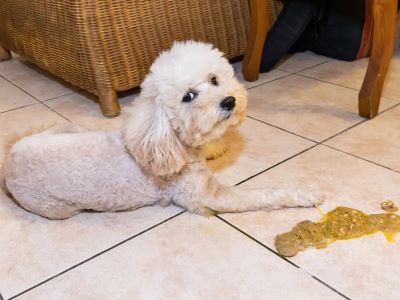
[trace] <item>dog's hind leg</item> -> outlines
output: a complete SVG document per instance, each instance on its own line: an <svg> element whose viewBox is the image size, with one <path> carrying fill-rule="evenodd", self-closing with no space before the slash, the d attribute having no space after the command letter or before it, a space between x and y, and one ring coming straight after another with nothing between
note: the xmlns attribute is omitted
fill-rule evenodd
<svg viewBox="0 0 400 300"><path fill-rule="evenodd" d="M14 199L15 202L26 210L41 216L49 219L56 220L66 219L71 217L81 212L84 209L81 209L74 204L63 201L55 200L47 201L43 199L32 199L28 199L31 201L23 201Z"/></svg>

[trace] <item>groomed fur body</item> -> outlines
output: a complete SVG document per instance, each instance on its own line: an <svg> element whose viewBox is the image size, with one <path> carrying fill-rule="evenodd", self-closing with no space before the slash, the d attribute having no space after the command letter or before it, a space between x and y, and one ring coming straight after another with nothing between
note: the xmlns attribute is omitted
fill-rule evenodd
<svg viewBox="0 0 400 300"><path fill-rule="evenodd" d="M134 209L156 201L160 198L160 194L150 177L141 172L140 168L127 151L120 132L55 133L49 133L35 135L25 138L12 147L4 168L7 188L20 205L29 211L52 218L61 218L68 217L85 209L90 209L100 211L113 211Z"/></svg>
<svg viewBox="0 0 400 300"><path fill-rule="evenodd" d="M131 117L122 130L106 132L102 131L84 132L75 129L53 130L23 138L12 147L5 162L4 171L6 188L18 203L27 210L51 219L61 219L70 217L84 210L105 211L132 210L143 206L157 204L166 205L172 202L192 212L203 214L218 212L238 212L257 209L302 206L313 206L321 201L298 190L265 189L261 190L248 190L220 185L199 157L199 149L206 144L219 139L228 129L237 125L245 118L246 90L236 79L232 68L221 52L207 44L192 42L174 43L172 50L162 53L152 66L149 74L143 82L141 95L133 103ZM231 105L226 105L227 99Z"/></svg>

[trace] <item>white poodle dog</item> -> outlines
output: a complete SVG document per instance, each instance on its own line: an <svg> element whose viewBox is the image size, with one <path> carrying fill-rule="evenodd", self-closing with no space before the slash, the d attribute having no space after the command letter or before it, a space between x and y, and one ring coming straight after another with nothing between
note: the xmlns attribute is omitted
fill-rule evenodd
<svg viewBox="0 0 400 300"><path fill-rule="evenodd" d="M218 139L230 128L239 124L245 118L246 91L234 76L234 70L221 52L210 44L189 41L175 43L170 50L162 53L153 64L141 87L141 93L134 101L131 117L121 131L99 131L51 130L23 138L11 147L4 166L6 189L23 208L36 214L52 219L65 219L85 210L108 212L131 210L154 204L166 205L173 203L197 214L209 214L229 212L240 212L267 208L274 209L286 207L308 207L319 204L320 200L297 190L250 190L220 185L207 168L199 153L202 146Z"/></svg>

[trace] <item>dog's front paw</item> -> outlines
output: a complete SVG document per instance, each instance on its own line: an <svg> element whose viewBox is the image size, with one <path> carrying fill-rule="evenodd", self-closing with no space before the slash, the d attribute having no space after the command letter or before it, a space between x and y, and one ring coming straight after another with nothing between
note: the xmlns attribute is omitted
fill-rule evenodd
<svg viewBox="0 0 400 300"><path fill-rule="evenodd" d="M291 205L289 206L296 207L313 207L321 205L324 201L324 197L317 197L315 194L302 191L297 189L292 189L294 190L289 190L288 192L292 201Z"/></svg>

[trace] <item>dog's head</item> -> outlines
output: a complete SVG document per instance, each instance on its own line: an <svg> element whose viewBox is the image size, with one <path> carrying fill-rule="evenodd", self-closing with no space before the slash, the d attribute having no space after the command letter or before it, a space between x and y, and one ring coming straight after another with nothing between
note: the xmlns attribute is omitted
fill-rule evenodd
<svg viewBox="0 0 400 300"><path fill-rule="evenodd" d="M229 127L237 125L245 117L246 97L246 90L235 78L233 68L220 51L209 44L190 41L175 43L170 50L162 53L151 66L149 75L145 79L141 87L142 91L132 108L132 115L124 131L124 135L127 147L135 159L145 170L154 175L161 176L171 175L179 172L189 159L190 148L196 148L221 137Z"/></svg>

